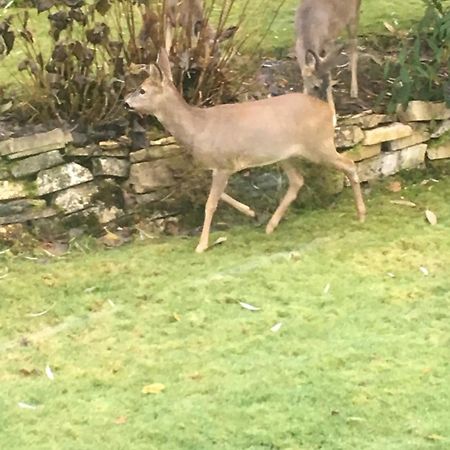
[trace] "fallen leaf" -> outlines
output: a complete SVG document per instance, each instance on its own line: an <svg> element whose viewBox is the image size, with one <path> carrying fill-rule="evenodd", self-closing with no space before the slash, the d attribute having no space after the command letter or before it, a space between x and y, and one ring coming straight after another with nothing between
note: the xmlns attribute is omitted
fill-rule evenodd
<svg viewBox="0 0 450 450"><path fill-rule="evenodd" d="M433 211L427 209L425 212L425 214L426 218L431 225L436 225L437 223L437 218L436 214L432 212Z"/></svg>
<svg viewBox="0 0 450 450"><path fill-rule="evenodd" d="M428 276L429 275L429 271L426 267L422 266L419 267L421 268L419 268L422 273L424 276Z"/></svg>
<svg viewBox="0 0 450 450"><path fill-rule="evenodd" d="M329 284L328 282L323 291L324 294L328 294L330 290L331 286L330 282Z"/></svg>
<svg viewBox="0 0 450 450"><path fill-rule="evenodd" d="M437 434L431 434L426 437L428 440L437 441L442 441L446 439L444 436Z"/></svg>
<svg viewBox="0 0 450 450"><path fill-rule="evenodd" d="M116 418L114 422L115 424L119 425L127 423L127 416L120 416Z"/></svg>
<svg viewBox="0 0 450 450"><path fill-rule="evenodd" d="M18 402L18 404L19 408L24 409L28 409L33 410L37 409L37 406L33 405L23 402Z"/></svg>
<svg viewBox="0 0 450 450"><path fill-rule="evenodd" d="M172 315L174 320L178 322L182 320L181 319L180 317L177 313L173 313L173 315Z"/></svg>
<svg viewBox="0 0 450 450"><path fill-rule="evenodd" d="M152 383L154 384L145 385L142 390L142 393L145 394L158 394L162 392L165 388L165 385L160 383Z"/></svg>
<svg viewBox="0 0 450 450"><path fill-rule="evenodd" d="M45 369L45 372L48 378L52 381L54 381L54 375L52 370L48 364Z"/></svg>
<svg viewBox="0 0 450 450"><path fill-rule="evenodd" d="M39 375L39 371L35 368L29 369L31 368L23 368L19 370L20 373L25 376L34 376Z"/></svg>
<svg viewBox="0 0 450 450"><path fill-rule="evenodd" d="M396 30L394 26L388 22L387 21L383 21L383 24L387 30L393 34L395 34Z"/></svg>
<svg viewBox="0 0 450 450"><path fill-rule="evenodd" d="M356 423L365 422L366 420L366 419L359 417L352 416L347 418L347 422L351 422Z"/></svg>
<svg viewBox="0 0 450 450"><path fill-rule="evenodd" d="M300 259L301 256L299 252L295 251L293 251L289 253L289 259L292 260L296 261Z"/></svg>
<svg viewBox="0 0 450 450"><path fill-rule="evenodd" d="M253 306L253 305L247 303L241 302L238 303L242 306L241 307L250 311L259 311L261 308Z"/></svg>
<svg viewBox="0 0 450 450"><path fill-rule="evenodd" d="M389 203L402 206L414 207L418 206L416 204L410 201L404 200L391 200L391 202Z"/></svg>
<svg viewBox="0 0 450 450"><path fill-rule="evenodd" d="M218 237L220 238L216 239L212 245L213 246L221 245L222 244L226 242L227 240L227 238L225 237Z"/></svg>
<svg viewBox="0 0 450 450"><path fill-rule="evenodd" d="M52 306L45 310L35 313L31 313L27 314L27 317L39 317L44 315L48 313L55 305L54 303Z"/></svg>
<svg viewBox="0 0 450 450"><path fill-rule="evenodd" d="M199 372L195 372L187 375L188 377L189 378L193 380L199 380L203 377Z"/></svg>
<svg viewBox="0 0 450 450"><path fill-rule="evenodd" d="M388 190L395 193L399 192L402 190L402 186L401 182L397 181L392 181L387 187Z"/></svg>
<svg viewBox="0 0 450 450"><path fill-rule="evenodd" d="M391 272L387 272L387 275L392 278L395 278L395 274Z"/></svg>
<svg viewBox="0 0 450 450"><path fill-rule="evenodd" d="M279 331L281 329L282 325L282 324L283 323L280 322L276 323L276 324L272 326L270 330L275 333Z"/></svg>

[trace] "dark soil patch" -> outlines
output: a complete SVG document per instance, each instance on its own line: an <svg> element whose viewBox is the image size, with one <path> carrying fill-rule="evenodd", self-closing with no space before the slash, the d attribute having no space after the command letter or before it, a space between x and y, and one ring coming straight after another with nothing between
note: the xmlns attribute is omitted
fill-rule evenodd
<svg viewBox="0 0 450 450"><path fill-rule="evenodd" d="M386 110L386 96L382 95L386 88L386 82L383 76L384 67L388 58L394 53L393 44L382 38L373 39L369 37L360 39L359 48L358 80L359 84L359 98L353 100L350 96L350 83L351 75L348 60L344 54L342 59L343 64L334 70L332 76L336 83L333 90L336 108L339 115L356 114L367 110L382 111ZM262 89L267 90L268 94L275 96L290 92L302 92L302 81L299 67L294 54L292 53L282 60L272 59L266 59L261 66L256 77Z"/></svg>

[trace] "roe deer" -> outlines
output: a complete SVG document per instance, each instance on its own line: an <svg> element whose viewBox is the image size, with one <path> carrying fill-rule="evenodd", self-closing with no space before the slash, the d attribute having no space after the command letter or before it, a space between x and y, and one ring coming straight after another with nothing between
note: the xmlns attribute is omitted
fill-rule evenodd
<svg viewBox="0 0 450 450"><path fill-rule="evenodd" d="M346 27L350 38L351 89L351 97L356 98L358 94L357 71L357 35L361 0L303 0L297 9L295 22L296 36L296 53L304 84L304 92L328 100L334 113L334 104L331 91L331 79L329 73L333 66L337 55L340 51L330 49L341 32Z"/></svg>
<svg viewBox="0 0 450 450"><path fill-rule="evenodd" d="M326 103L309 95L298 93L288 94L263 100L201 108L188 105L173 84L167 51L160 49L157 64L149 66L149 76L137 91L126 96L125 106L142 114L153 114L175 138L192 153L194 158L207 168L212 170L212 183L205 209L205 218L197 252L202 252L207 249L212 218L220 199L250 217L255 217L255 211L224 193L229 177L234 173L246 168L262 166L280 162L289 180L289 188L266 227L266 232L270 233L276 228L288 207L296 198L304 180L291 163L292 158L301 157L316 163L329 165L344 172L350 180L360 221L365 221L365 207L354 162L337 152L334 143L334 131L332 113Z"/></svg>
<svg viewBox="0 0 450 450"><path fill-rule="evenodd" d="M204 12L202 0L166 0L164 4L164 17L166 18L165 27L165 47L168 54L172 48L174 31L178 26L184 29L189 39L189 47L195 47L197 41L202 33L207 43L211 43L216 40L220 42L233 36L238 27L229 27L219 34L209 24Z"/></svg>

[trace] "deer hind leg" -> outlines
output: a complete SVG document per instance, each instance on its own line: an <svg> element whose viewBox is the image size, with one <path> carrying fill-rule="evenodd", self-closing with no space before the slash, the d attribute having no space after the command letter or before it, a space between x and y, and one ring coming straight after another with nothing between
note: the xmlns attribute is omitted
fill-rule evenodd
<svg viewBox="0 0 450 450"><path fill-rule="evenodd" d="M231 173L226 171L215 170L213 173L211 189L205 207L205 215L204 222L199 243L196 248L196 253L201 253L208 248L210 228L213 216L216 210L220 198L224 191Z"/></svg>
<svg viewBox="0 0 450 450"><path fill-rule="evenodd" d="M337 158L332 164L335 168L342 171L346 175L349 180L351 184L354 196L357 213L360 222L364 222L366 215L366 209L361 191L359 179L355 163L350 159L340 154L337 154Z"/></svg>
<svg viewBox="0 0 450 450"><path fill-rule="evenodd" d="M348 27L348 31L350 39L350 56L351 78L351 87L350 94L352 98L358 98L358 83L357 76L358 54L358 50L357 46L358 42L357 36L358 22L356 18L355 22Z"/></svg>
<svg viewBox="0 0 450 450"><path fill-rule="evenodd" d="M227 194L226 193L222 193L221 198L221 200L233 207L237 210L248 216L253 218L256 217L256 213L248 206L236 200Z"/></svg>
<svg viewBox="0 0 450 450"><path fill-rule="evenodd" d="M268 234L272 233L279 223L287 210L289 206L297 197L299 191L303 185L304 181L303 176L301 176L289 161L283 161L281 165L287 176L289 181L289 185L288 189L286 193L275 212L268 223L266 227L266 233Z"/></svg>

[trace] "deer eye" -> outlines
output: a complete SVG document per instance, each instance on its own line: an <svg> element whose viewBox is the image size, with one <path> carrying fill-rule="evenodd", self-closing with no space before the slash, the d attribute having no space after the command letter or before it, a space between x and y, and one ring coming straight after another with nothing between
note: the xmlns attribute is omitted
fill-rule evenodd
<svg viewBox="0 0 450 450"><path fill-rule="evenodd" d="M139 92L140 95L143 95L147 92L143 89L140 89Z"/></svg>

